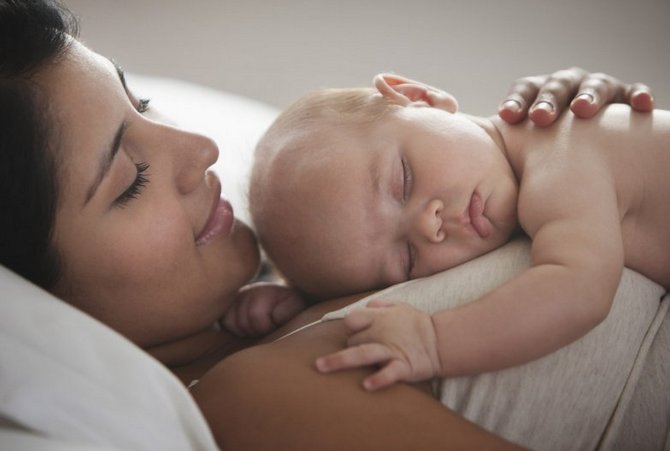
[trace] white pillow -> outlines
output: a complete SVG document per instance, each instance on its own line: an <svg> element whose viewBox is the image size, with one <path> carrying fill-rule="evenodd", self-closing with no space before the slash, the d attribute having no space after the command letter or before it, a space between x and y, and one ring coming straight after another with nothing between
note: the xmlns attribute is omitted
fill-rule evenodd
<svg viewBox="0 0 670 451"><path fill-rule="evenodd" d="M0 267L0 284L2 288L0 310L0 416L46 437L75 443L114 447L130 450L153 450L216 449L211 435L197 407L181 383L163 366L129 341L106 326L22 279L4 267Z"/></svg>
<svg viewBox="0 0 670 451"><path fill-rule="evenodd" d="M0 268L0 444L25 449L209 450L217 449L206 422L185 388L166 368L126 339L104 325L36 287L4 268ZM151 105L183 127L203 133L215 139L220 148L220 157L215 166L223 186L223 193L232 203L238 217L247 218L246 186L253 148L257 140L277 114L275 109L245 98L174 80L129 75L129 82L138 95L153 97Z"/></svg>

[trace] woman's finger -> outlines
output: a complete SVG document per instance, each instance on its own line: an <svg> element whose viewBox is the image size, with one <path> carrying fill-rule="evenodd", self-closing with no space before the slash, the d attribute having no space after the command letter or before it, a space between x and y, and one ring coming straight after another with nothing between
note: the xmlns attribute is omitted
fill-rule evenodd
<svg viewBox="0 0 670 451"><path fill-rule="evenodd" d="M512 124L520 122L526 118L530 106L537 96L540 87L546 80L547 76L534 76L530 77L524 77L516 80L505 98L501 103L498 110L498 114L507 122Z"/></svg>
<svg viewBox="0 0 670 451"><path fill-rule="evenodd" d="M598 73L588 75L580 86L577 94L571 105L571 110L578 116L584 118L589 118L593 116L606 105L612 103L625 103L631 106L635 110L643 112L648 112L652 110L654 106L653 96L649 87L641 83L626 84L617 79L606 74Z"/></svg>
<svg viewBox="0 0 670 451"><path fill-rule="evenodd" d="M600 73L595 73L587 76L580 85L575 98L571 104L571 110L578 116L584 118L588 118L594 115L605 105L612 102L623 102L625 99L625 85L620 81L608 75Z"/></svg>
<svg viewBox="0 0 670 451"><path fill-rule="evenodd" d="M562 70L555 72L549 76L538 90L537 96L530 108L528 114L529 118L536 124L543 127L550 125L563 113L577 92L579 87L587 73L581 68L574 67L569 69Z"/></svg>
<svg viewBox="0 0 670 451"><path fill-rule="evenodd" d="M575 67L555 72L548 76L535 76L518 79L512 86L511 90L500 105L498 113L502 119L512 124L520 122L527 117L539 126L549 126L565 112L568 105L575 115L584 118L592 117L606 105L610 103L627 103L636 111L649 112L654 108L653 95L649 87L641 83L626 84L615 78L603 73L590 74L581 68Z"/></svg>
<svg viewBox="0 0 670 451"><path fill-rule="evenodd" d="M654 98L651 89L646 85L642 83L634 83L628 86L625 93L626 101L634 109L641 112L649 112L653 110L654 106Z"/></svg>

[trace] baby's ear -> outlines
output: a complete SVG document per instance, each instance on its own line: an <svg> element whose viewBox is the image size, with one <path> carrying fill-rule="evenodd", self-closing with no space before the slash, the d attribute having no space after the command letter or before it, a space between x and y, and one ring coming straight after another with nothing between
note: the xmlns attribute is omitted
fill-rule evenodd
<svg viewBox="0 0 670 451"><path fill-rule="evenodd" d="M415 104L419 105L422 104L445 110L451 113L455 113L458 109L458 104L456 99L450 94L426 84L396 75L388 74L380 74L374 77L373 82L378 91L387 99L397 104L404 106Z"/></svg>

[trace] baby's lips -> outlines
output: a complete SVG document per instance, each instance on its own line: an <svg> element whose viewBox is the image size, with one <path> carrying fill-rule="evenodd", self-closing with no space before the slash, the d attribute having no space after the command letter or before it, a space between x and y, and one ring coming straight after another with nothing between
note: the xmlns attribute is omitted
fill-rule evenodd
<svg viewBox="0 0 670 451"><path fill-rule="evenodd" d="M483 215L484 209L484 203L480 195L476 192L472 195L469 208L470 222L472 226L481 238L487 238L491 232L491 222Z"/></svg>

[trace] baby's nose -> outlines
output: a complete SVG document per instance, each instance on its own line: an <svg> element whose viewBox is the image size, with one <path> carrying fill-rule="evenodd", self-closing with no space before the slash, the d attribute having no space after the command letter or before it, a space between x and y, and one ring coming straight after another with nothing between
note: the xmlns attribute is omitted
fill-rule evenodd
<svg viewBox="0 0 670 451"><path fill-rule="evenodd" d="M417 218L417 231L431 242L436 243L442 242L446 238L446 234L443 228L442 212L445 204L439 199L434 199L429 202L419 214Z"/></svg>

